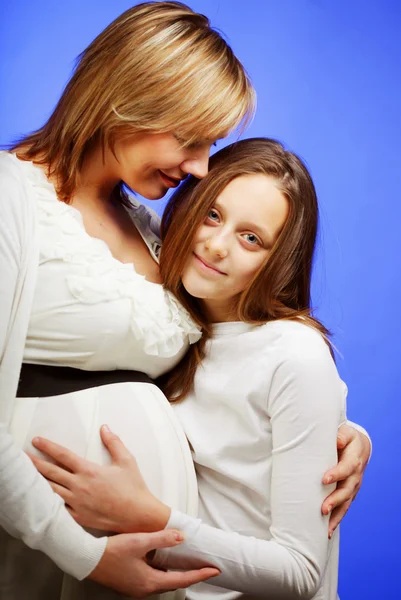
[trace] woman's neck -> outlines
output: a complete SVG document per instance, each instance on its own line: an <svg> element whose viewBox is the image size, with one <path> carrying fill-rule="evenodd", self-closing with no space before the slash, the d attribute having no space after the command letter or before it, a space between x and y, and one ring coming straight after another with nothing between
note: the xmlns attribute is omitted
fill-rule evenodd
<svg viewBox="0 0 401 600"><path fill-rule="evenodd" d="M110 198L115 187L120 181L118 174L118 165L117 160L109 148L104 149L100 143L96 143L88 151L84 159L81 170L78 185L73 197L84 198L88 201L92 201L109 203Z"/></svg>

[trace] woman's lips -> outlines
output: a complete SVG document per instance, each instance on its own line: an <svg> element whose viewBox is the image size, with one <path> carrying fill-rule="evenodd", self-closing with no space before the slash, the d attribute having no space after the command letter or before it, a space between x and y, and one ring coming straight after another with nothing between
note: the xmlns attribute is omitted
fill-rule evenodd
<svg viewBox="0 0 401 600"><path fill-rule="evenodd" d="M222 271L221 271L209 263L207 262L195 253L193 253L196 261L198 265L202 270L212 274L212 273L220 275L226 275L228 274Z"/></svg>
<svg viewBox="0 0 401 600"><path fill-rule="evenodd" d="M171 177L165 174L163 171L159 170L159 173L163 182L166 186L170 188L174 188L178 186L182 180L183 179L175 178Z"/></svg>

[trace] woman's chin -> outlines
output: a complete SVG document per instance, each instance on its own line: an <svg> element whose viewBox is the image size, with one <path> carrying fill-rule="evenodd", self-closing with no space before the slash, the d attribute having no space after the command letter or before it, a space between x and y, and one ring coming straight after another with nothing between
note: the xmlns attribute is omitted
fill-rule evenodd
<svg viewBox="0 0 401 600"><path fill-rule="evenodd" d="M142 196L148 200L153 201L159 200L163 198L166 194L168 190L164 189L163 190L155 191L147 191L142 193L138 192Z"/></svg>

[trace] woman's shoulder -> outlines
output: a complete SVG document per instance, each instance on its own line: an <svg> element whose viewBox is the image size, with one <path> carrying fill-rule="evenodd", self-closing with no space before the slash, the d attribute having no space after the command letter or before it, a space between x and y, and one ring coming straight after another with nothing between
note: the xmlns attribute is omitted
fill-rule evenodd
<svg viewBox="0 0 401 600"><path fill-rule="evenodd" d="M23 171L21 168L21 162L13 153L4 150L0 152L0 184L3 188L5 184L6 185L22 185Z"/></svg>
<svg viewBox="0 0 401 600"><path fill-rule="evenodd" d="M0 152L0 187L2 194L10 190L11 192L22 191L26 193L31 187L39 182L43 185L47 180L45 175L42 170L35 166L32 162L23 160L17 157L14 153L4 150Z"/></svg>
<svg viewBox="0 0 401 600"><path fill-rule="evenodd" d="M2 221L12 220L16 219L20 222L28 218L32 211L33 204L29 190L29 172L31 163L25 163L16 157L13 153L6 151L0 151L0 200L2 215Z"/></svg>

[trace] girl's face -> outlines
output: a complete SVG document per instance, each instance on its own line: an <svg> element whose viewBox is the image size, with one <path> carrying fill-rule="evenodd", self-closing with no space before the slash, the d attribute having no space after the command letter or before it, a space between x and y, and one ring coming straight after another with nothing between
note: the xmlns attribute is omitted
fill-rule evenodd
<svg viewBox="0 0 401 600"><path fill-rule="evenodd" d="M131 138L119 141L115 145L115 155L117 159L114 164L117 178L124 181L129 187L141 195L149 199L158 199L164 196L169 188L175 188L187 175L191 174L198 178L202 178L207 174L210 148L212 141L205 140L192 146L182 147L182 141L170 133L151 133L145 132L137 134Z"/></svg>
<svg viewBox="0 0 401 600"><path fill-rule="evenodd" d="M277 187L274 179L262 174L241 175L230 182L219 196L195 236L191 255L188 260L182 276L182 283L189 294L202 300L210 319L215 322L235 320L236 297L247 288L259 269L265 261L285 222L288 214L288 203L285 197Z"/></svg>

